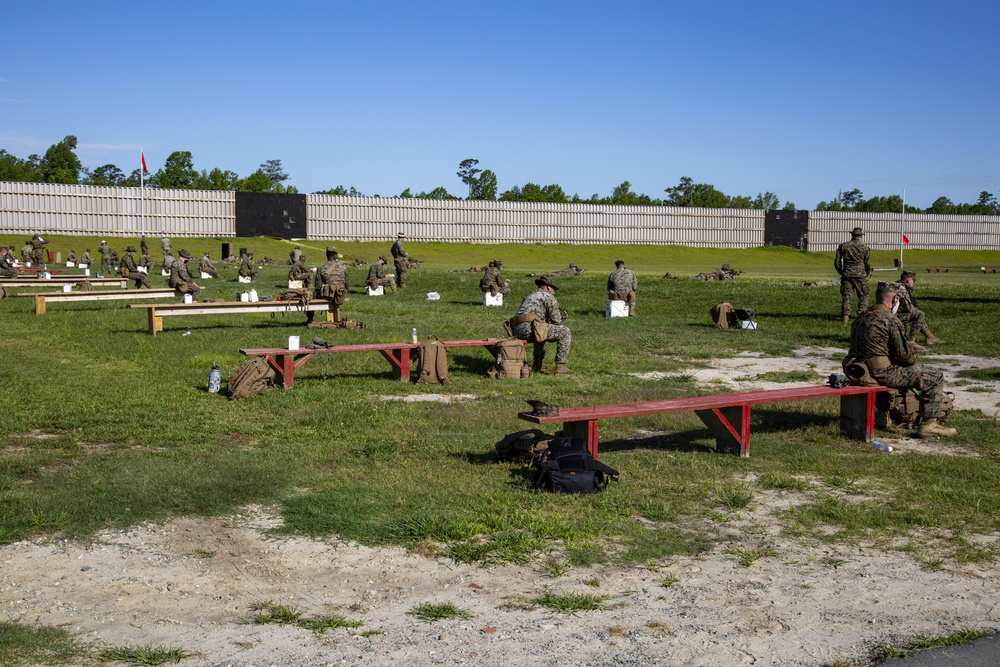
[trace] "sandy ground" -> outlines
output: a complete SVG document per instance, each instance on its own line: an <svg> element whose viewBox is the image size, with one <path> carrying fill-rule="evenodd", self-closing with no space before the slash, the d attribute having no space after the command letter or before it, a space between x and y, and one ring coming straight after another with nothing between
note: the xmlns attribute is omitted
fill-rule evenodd
<svg viewBox="0 0 1000 667"><path fill-rule="evenodd" d="M22 542L0 548L0 619L64 628L92 645L181 647L194 655L180 665L558 665L828 665L840 660L864 663L872 648L884 643L903 643L918 634L943 635L962 627L1000 629L1000 575L994 566L946 564L943 570L928 570L910 556L857 547L809 546L779 538L774 513L796 502L800 495L760 492L752 509L724 527L732 541L699 558L682 558L660 569L607 567L575 568L553 578L539 565L477 568L391 550L301 539L270 539L265 530L278 524L275 512L257 506L224 520L185 519L100 535L90 545L59 541ZM715 362L716 368L692 371L701 381L730 382L740 390L770 386L746 378L771 370L815 369L825 375L838 369L832 350L806 349L783 361L749 356ZM361 628L331 630L321 636L297 627L247 623L253 604L269 601L296 607L309 616L337 614L365 622ZM525 603L547 592L607 595L605 609L563 616ZM472 619L424 623L407 614L418 604L448 602L472 613ZM996 415L997 393L957 391L956 407ZM748 548L773 547L774 554L744 568L727 550L735 542ZM996 365L992 360L948 356L933 359L945 371ZM933 446L903 438L891 457ZM986 544L1000 544L1000 535L983 537Z"/></svg>

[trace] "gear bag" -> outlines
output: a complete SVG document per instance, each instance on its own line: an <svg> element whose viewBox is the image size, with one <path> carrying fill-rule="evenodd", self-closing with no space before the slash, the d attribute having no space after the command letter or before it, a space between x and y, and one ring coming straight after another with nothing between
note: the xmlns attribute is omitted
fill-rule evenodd
<svg viewBox="0 0 1000 667"><path fill-rule="evenodd" d="M515 338L500 341L496 344L497 354L497 364L486 373L489 378L509 379L518 379L530 376L530 367L526 363L526 356L523 342Z"/></svg>
<svg viewBox="0 0 1000 667"><path fill-rule="evenodd" d="M876 405L876 409L887 412L893 424L910 428L918 427L921 419L919 398L913 389L899 389L884 393ZM938 418L938 423L945 424L953 408L954 396L953 392L945 392L941 405L940 414Z"/></svg>
<svg viewBox="0 0 1000 667"><path fill-rule="evenodd" d="M312 296L310 290L303 288L289 288L280 292L277 298L280 301L297 301L300 305L305 306L310 303Z"/></svg>
<svg viewBox="0 0 1000 667"><path fill-rule="evenodd" d="M230 400L240 400L247 397L262 394L275 373L266 360L261 357L255 357L246 362L230 376L227 382L227 389Z"/></svg>
<svg viewBox="0 0 1000 667"><path fill-rule="evenodd" d="M509 434L495 444L496 451L501 462L520 462L533 466L544 460L548 453L550 442L555 436L546 434L538 429L528 429Z"/></svg>
<svg viewBox="0 0 1000 667"><path fill-rule="evenodd" d="M611 481L618 481L618 471L594 459L587 448L586 440L582 438L556 437L550 441L547 456L539 463L532 485L534 489L560 493L588 494L604 490Z"/></svg>
<svg viewBox="0 0 1000 667"><path fill-rule="evenodd" d="M447 349L436 337L430 337L422 343L418 349L418 370L415 383L433 383L450 384L451 382L448 372Z"/></svg>
<svg viewBox="0 0 1000 667"><path fill-rule="evenodd" d="M740 327L736 316L735 309L726 301L715 306L710 309L710 315L714 323L715 328L724 329L735 329Z"/></svg>

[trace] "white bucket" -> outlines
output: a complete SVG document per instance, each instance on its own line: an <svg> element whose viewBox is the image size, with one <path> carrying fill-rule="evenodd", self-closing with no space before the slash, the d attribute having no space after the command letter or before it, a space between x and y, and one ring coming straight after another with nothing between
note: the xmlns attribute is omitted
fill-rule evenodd
<svg viewBox="0 0 1000 667"><path fill-rule="evenodd" d="M757 323L751 320L741 320L741 328L746 329L757 330Z"/></svg>
<svg viewBox="0 0 1000 667"><path fill-rule="evenodd" d="M367 296L380 296L384 295L384 286L379 285L376 289L372 289L371 287L367 287Z"/></svg>
<svg viewBox="0 0 1000 667"><path fill-rule="evenodd" d="M241 283L245 283L247 284L251 282L251 278L248 276L244 277L242 276L238 276L238 282Z"/></svg>
<svg viewBox="0 0 1000 667"><path fill-rule="evenodd" d="M242 302L249 302L250 300L250 294L246 292L242 292L239 296L239 301Z"/></svg>
<svg viewBox="0 0 1000 667"><path fill-rule="evenodd" d="M249 294L249 301L252 302L258 302L259 300L258 294L256 290L252 290Z"/></svg>
<svg viewBox="0 0 1000 667"><path fill-rule="evenodd" d="M290 335L288 338L288 350L298 350L300 347L300 336L296 335Z"/></svg>
<svg viewBox="0 0 1000 667"><path fill-rule="evenodd" d="M183 303L188 304L194 303L193 302L193 298L191 294L184 294L183 299Z"/></svg>
<svg viewBox="0 0 1000 667"><path fill-rule="evenodd" d="M74 268L75 266L75 262L69 261L67 261L65 265L67 266L65 267Z"/></svg>
<svg viewBox="0 0 1000 667"><path fill-rule="evenodd" d="M503 295L499 293L494 297L490 292L483 292L483 306L503 306Z"/></svg>
<svg viewBox="0 0 1000 667"><path fill-rule="evenodd" d="M213 277L211 275L207 273L202 271L201 273L200 271L200 279L207 280L207 279L211 279Z"/></svg>
<svg viewBox="0 0 1000 667"><path fill-rule="evenodd" d="M46 271L43 275L45 280L51 279L51 277L52 277L50 272Z"/></svg>
<svg viewBox="0 0 1000 667"><path fill-rule="evenodd" d="M91 274L90 275L90 270L91 269L87 268L85 269L84 270L84 275L85 277L89 277Z"/></svg>
<svg viewBox="0 0 1000 667"><path fill-rule="evenodd" d="M62 290L65 294L66 293L72 292L72 285L64 285L62 286Z"/></svg>
<svg viewBox="0 0 1000 667"><path fill-rule="evenodd" d="M606 300L606 317L610 318L613 317L628 317L628 307L626 301L616 300Z"/></svg>

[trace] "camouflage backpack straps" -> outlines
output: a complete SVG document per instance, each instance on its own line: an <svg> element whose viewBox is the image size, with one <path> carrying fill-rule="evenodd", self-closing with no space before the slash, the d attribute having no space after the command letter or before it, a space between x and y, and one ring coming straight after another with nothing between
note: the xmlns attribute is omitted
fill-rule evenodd
<svg viewBox="0 0 1000 667"><path fill-rule="evenodd" d="M231 400L240 400L247 397L262 394L266 389L269 382L275 373L266 360L261 357L254 357L245 363L228 379L227 384L228 393Z"/></svg>
<svg viewBox="0 0 1000 667"><path fill-rule="evenodd" d="M418 349L418 371L415 383L433 383L450 384L451 380L448 374L447 351L444 345L435 337L430 337L422 343Z"/></svg>
<svg viewBox="0 0 1000 667"><path fill-rule="evenodd" d="M526 363L525 346L523 342L515 337L505 340L498 341L495 347L497 352L497 365L488 371L487 376L491 378L508 379L518 379L530 376L530 366Z"/></svg>
<svg viewBox="0 0 1000 667"><path fill-rule="evenodd" d="M536 429L529 429L509 434L495 444L500 462L521 462L532 466L536 465L548 456L549 444L554 437Z"/></svg>

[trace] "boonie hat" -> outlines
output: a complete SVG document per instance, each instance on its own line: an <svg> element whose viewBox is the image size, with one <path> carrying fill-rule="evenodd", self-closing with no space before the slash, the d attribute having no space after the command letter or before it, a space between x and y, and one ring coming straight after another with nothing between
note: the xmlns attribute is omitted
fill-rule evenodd
<svg viewBox="0 0 1000 667"><path fill-rule="evenodd" d="M851 231L852 236L863 236L864 232L862 228L860 227L856 227Z"/></svg>
<svg viewBox="0 0 1000 667"><path fill-rule="evenodd" d="M179 255L183 258L188 259L192 259L193 257L187 250L183 249L181 249Z"/></svg>
<svg viewBox="0 0 1000 667"><path fill-rule="evenodd" d="M551 280L550 276L544 275L534 280L535 284L540 287L545 286L551 287L552 289L557 290L559 289Z"/></svg>
<svg viewBox="0 0 1000 667"><path fill-rule="evenodd" d="M135 246L134 245L130 245L126 247L126 252L137 252L137 250Z"/></svg>

